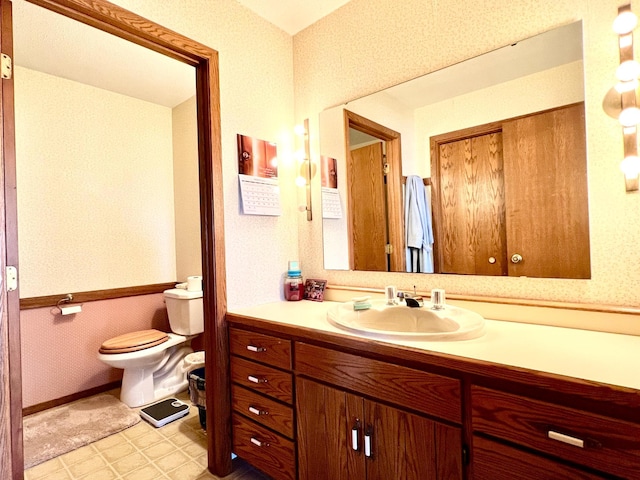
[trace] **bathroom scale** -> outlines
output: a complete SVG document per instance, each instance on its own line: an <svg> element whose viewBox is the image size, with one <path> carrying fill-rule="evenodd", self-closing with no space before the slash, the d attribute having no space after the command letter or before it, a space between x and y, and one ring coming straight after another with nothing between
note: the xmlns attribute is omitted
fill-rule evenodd
<svg viewBox="0 0 640 480"><path fill-rule="evenodd" d="M189 412L190 406L175 398L169 398L140 409L140 415L142 418L158 428L187 415Z"/></svg>

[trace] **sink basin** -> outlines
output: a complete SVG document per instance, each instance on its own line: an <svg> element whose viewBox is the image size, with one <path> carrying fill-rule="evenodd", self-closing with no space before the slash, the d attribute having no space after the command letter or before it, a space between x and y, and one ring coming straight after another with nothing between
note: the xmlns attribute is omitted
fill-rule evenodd
<svg viewBox="0 0 640 480"><path fill-rule="evenodd" d="M385 300L372 300L370 309L355 311L353 301L338 305L327 312L327 318L331 323L340 328L369 337L380 338L432 341L455 340L464 340L478 337L484 334L484 317L472 311L449 305L440 310L431 310L431 304L425 303L424 307L411 308L404 305L387 305Z"/></svg>

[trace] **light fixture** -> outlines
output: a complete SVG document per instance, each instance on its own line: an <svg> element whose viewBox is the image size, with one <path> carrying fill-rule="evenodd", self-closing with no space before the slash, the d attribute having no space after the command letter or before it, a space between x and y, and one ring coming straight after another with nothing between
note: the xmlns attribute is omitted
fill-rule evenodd
<svg viewBox="0 0 640 480"><path fill-rule="evenodd" d="M637 25L638 20L636 15L632 12L629 5L627 5L628 9L624 10L619 9L619 13L614 21L613 25L613 29L618 35L623 36L633 31Z"/></svg>
<svg viewBox="0 0 640 480"><path fill-rule="evenodd" d="M294 155L296 159L299 172L295 182L298 187L305 189L306 204L299 207L300 211L306 211L308 221L312 221L311 181L314 172L310 156L309 133L309 122L306 118L303 125L298 125L294 128L294 132L297 136L302 137L304 142L303 149L298 150Z"/></svg>
<svg viewBox="0 0 640 480"><path fill-rule="evenodd" d="M627 4L618 8L618 15L613 24L613 29L619 36L618 42L620 63L616 71L616 76L619 81L606 95L603 102L603 109L609 116L618 119L623 129L624 160L619 165L624 174L626 192L637 191L640 187L640 159L638 155L638 141L637 126L640 122L640 111L638 107L637 94L639 84L640 64L634 59L633 44L633 30L637 25L638 21L637 17L631 10L631 5Z"/></svg>

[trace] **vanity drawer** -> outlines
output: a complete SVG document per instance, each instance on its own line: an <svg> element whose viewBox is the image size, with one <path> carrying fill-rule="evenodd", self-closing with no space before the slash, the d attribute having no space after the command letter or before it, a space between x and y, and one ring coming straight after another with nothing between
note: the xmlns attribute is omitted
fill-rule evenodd
<svg viewBox="0 0 640 480"><path fill-rule="evenodd" d="M240 457L244 459L257 468L276 479L295 480L295 451L293 442L260 426L237 414L233 414L233 451Z"/></svg>
<svg viewBox="0 0 640 480"><path fill-rule="evenodd" d="M295 369L297 373L348 389L404 407L442 418L459 424L461 420L461 389L459 380L406 367L297 342L295 346Z"/></svg>
<svg viewBox="0 0 640 480"><path fill-rule="evenodd" d="M233 384L232 389L232 404L233 410L241 414L290 438L293 438L293 408L282 404L261 395L255 392Z"/></svg>
<svg viewBox="0 0 640 480"><path fill-rule="evenodd" d="M472 419L473 432L481 432L553 455L559 456L566 460L627 478L637 478L640 467L640 425L575 409L473 385L471 389Z"/></svg>
<svg viewBox="0 0 640 480"><path fill-rule="evenodd" d="M291 370L291 341L268 335L252 332L231 327L229 330L230 348L230 353L240 356L285 369Z"/></svg>
<svg viewBox="0 0 640 480"><path fill-rule="evenodd" d="M282 371L274 368L244 359L233 356L231 358L231 380L235 383L260 392L284 402L291 404L292 400L293 382L291 373Z"/></svg>
<svg viewBox="0 0 640 480"><path fill-rule="evenodd" d="M481 437L473 437L473 480L511 480L515 479L524 480L604 480L604 477L594 475L546 458L541 456L522 451Z"/></svg>

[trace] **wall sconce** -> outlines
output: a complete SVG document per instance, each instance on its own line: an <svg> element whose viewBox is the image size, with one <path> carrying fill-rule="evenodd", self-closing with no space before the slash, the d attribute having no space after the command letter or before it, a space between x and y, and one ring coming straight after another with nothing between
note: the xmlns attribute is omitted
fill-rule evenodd
<svg viewBox="0 0 640 480"><path fill-rule="evenodd" d="M305 119L303 125L296 126L294 130L296 134L304 139L304 150L300 150L296 155L298 163L298 171L299 175L296 179L296 186L306 189L306 204L299 207L300 211L307 211L307 221L312 221L311 179L315 176L315 166L311 161L310 156L309 133L309 120Z"/></svg>
<svg viewBox="0 0 640 480"><path fill-rule="evenodd" d="M638 22L637 16L631 11L631 4L619 7L617 16L613 24L613 29L618 35L620 63L616 71L618 83L607 93L603 102L603 109L610 116L618 120L622 126L624 145L624 159L621 163L620 167L625 176L626 192L637 191L640 187L640 158L638 154L638 124L640 124L640 110L638 106L638 91L640 72L640 64L634 59L633 42L633 31Z"/></svg>

